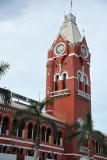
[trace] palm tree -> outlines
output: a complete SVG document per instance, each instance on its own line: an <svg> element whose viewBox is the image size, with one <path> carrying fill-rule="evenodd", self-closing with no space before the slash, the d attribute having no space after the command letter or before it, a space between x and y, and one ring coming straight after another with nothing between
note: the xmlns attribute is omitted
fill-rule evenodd
<svg viewBox="0 0 107 160"><path fill-rule="evenodd" d="M30 120L36 120L36 128L34 128L34 133L37 133L33 135L35 136L34 139L35 147L34 156L34 160L37 160L38 154L38 150L40 142L40 126L42 122L44 122L50 124L52 127L55 134L57 132L57 128L55 123L49 119L46 118L42 116L42 112L45 106L46 108L48 104L49 105L52 105L52 101L48 99L49 100L44 100L40 102L36 102L32 104L28 107L27 107L24 109L19 110L14 116L13 118L15 119L19 117L21 119L19 119L17 124L12 130L12 132L16 131L16 128L22 125L22 123L24 124Z"/></svg>
<svg viewBox="0 0 107 160"><path fill-rule="evenodd" d="M93 122L91 118L91 115L88 109L85 114L85 118L83 123L81 126L78 122L74 124L73 124L70 126L68 126L67 131L68 131L68 135L65 139L69 142L75 138L77 137L78 139L77 145L78 147L79 148L84 145L87 140L88 140L88 160L91 160L91 156L90 147L91 140L92 138L96 139L99 145L103 147L103 145L104 147L106 143L105 142L105 138L103 134L99 131L93 129Z"/></svg>
<svg viewBox="0 0 107 160"><path fill-rule="evenodd" d="M2 88L0 88L0 95L3 100L5 105L9 105L10 104L11 96L11 92L9 90ZM0 78L7 73L7 71L10 67L11 66L7 63L3 61L2 61L0 65Z"/></svg>
<svg viewBox="0 0 107 160"><path fill-rule="evenodd" d="M0 76L1 76L5 75L10 66L9 64L3 61L2 61L0 65Z"/></svg>

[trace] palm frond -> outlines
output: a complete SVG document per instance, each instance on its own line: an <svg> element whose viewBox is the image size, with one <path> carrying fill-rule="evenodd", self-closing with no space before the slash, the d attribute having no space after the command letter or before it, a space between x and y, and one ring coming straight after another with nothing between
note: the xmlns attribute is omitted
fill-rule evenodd
<svg viewBox="0 0 107 160"><path fill-rule="evenodd" d="M4 106L5 105L7 106L11 104L11 91L7 89L3 88L0 88L0 96L4 102Z"/></svg>
<svg viewBox="0 0 107 160"><path fill-rule="evenodd" d="M89 131L90 133L93 129L93 122L91 118L91 114L89 110L87 110L85 114L85 119L83 125L84 129Z"/></svg>
<svg viewBox="0 0 107 160"><path fill-rule="evenodd" d="M68 134L71 132L73 131L71 130L76 130L80 128L80 124L77 122L73 124L71 124L71 125L66 127L66 130Z"/></svg>
<svg viewBox="0 0 107 160"><path fill-rule="evenodd" d="M0 76L5 75L10 66L9 64L3 61L2 62L0 65Z"/></svg>
<svg viewBox="0 0 107 160"><path fill-rule="evenodd" d="M87 133L83 131L80 131L78 137L78 141L77 143L78 149L81 145L82 147L85 143L87 138Z"/></svg>
<svg viewBox="0 0 107 160"><path fill-rule="evenodd" d="M66 137L65 140L68 142L70 142L79 135L79 132L77 131L75 131L73 132Z"/></svg>
<svg viewBox="0 0 107 160"><path fill-rule="evenodd" d="M100 146L104 146L106 144L104 135L99 131L95 130L93 130L92 133L93 138L95 138Z"/></svg>
<svg viewBox="0 0 107 160"><path fill-rule="evenodd" d="M19 117L20 118L24 117L26 120L28 117L29 120L32 119L30 120L37 119L37 114L38 113L34 112L34 110L28 107L28 108L20 110L11 118L15 119Z"/></svg>

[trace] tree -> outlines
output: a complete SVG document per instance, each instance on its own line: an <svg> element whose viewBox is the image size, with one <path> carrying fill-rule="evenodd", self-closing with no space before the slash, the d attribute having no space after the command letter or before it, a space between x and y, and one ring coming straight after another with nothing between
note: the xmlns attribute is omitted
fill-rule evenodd
<svg viewBox="0 0 107 160"><path fill-rule="evenodd" d="M40 142L40 126L42 122L44 122L50 124L52 127L55 134L57 132L57 128L55 123L49 119L46 118L42 116L42 112L45 106L46 108L48 104L49 105L52 105L52 101L50 100L45 100L41 102L36 102L32 104L28 107L27 107L24 109L19 110L14 116L13 118L15 119L20 118L18 121L18 122L14 128L13 127L12 132L16 131L16 128L22 125L22 123L24 124L30 120L36 120L36 128L34 128L34 133L37 133L33 135L35 136L34 139L35 147L34 156L34 160L37 160L38 154L38 150Z"/></svg>
<svg viewBox="0 0 107 160"><path fill-rule="evenodd" d="M9 105L10 104L11 96L11 92L9 90L2 88L0 88L0 95L3 100L5 105ZM7 71L10 67L11 66L7 63L3 61L2 61L0 65L0 77L1 77L7 73Z"/></svg>
<svg viewBox="0 0 107 160"><path fill-rule="evenodd" d="M3 61L2 61L0 65L0 75L1 77L6 74L6 73L10 66L9 64Z"/></svg>
<svg viewBox="0 0 107 160"><path fill-rule="evenodd" d="M79 148L84 145L87 140L88 140L88 160L91 160L91 156L90 147L91 139L93 138L97 141L100 146L104 147L106 143L105 141L105 137L104 136L100 131L96 130L93 129L93 123L90 112L89 111L88 109L85 114L85 118L83 124L81 125L80 126L79 122L75 123L70 126L68 126L67 131L68 131L68 135L65 139L69 142L75 138L77 137L78 139L77 144L78 148Z"/></svg>

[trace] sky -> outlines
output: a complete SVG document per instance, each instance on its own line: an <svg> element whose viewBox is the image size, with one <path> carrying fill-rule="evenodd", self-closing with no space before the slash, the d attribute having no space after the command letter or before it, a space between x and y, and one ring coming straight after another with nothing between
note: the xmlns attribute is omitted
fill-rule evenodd
<svg viewBox="0 0 107 160"><path fill-rule="evenodd" d="M68 14L70 11L70 0L0 0L0 60L10 63L10 68L6 76L2 77L0 81L0 86L11 90L11 91L36 100L42 99L41 100L45 97L46 79L46 69L47 53L56 37L64 20L64 14ZM72 5L72 12L76 17L77 25L82 35L83 33L83 28L84 28L86 40L91 54L91 69L90 67L91 75L91 88L92 110L92 115L94 123L94 128L106 133L107 133L107 61L107 10L107 0L73 0Z"/></svg>

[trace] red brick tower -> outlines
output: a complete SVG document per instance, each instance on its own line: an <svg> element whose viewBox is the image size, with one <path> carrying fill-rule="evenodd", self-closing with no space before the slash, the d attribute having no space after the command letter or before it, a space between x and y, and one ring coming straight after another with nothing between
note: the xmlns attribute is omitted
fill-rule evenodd
<svg viewBox="0 0 107 160"><path fill-rule="evenodd" d="M64 22L61 28L57 37L48 53L47 66L47 71L46 92L46 97L50 97L53 98L53 106L46 108L46 112L57 118L66 122L68 122L68 124L75 122L78 120L82 123L82 119L84 118L84 114L88 108L91 112L91 98L90 93L91 95L90 76L90 55L86 40L84 36L81 36L76 23L76 17L70 13L64 17Z"/></svg>

